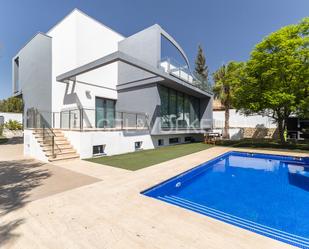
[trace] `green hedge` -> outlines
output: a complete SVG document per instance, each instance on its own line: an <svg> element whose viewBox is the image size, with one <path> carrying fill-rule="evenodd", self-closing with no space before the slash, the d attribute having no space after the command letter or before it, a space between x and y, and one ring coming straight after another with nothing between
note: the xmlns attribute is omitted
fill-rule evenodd
<svg viewBox="0 0 309 249"><path fill-rule="evenodd" d="M6 126L4 127L10 130L22 130L23 128L22 124L19 122L15 120L8 120L10 121L6 122L4 126Z"/></svg>

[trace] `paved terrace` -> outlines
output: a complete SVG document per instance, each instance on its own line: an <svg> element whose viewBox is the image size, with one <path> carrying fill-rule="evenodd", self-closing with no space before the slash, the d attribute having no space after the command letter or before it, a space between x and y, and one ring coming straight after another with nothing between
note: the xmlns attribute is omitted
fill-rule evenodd
<svg viewBox="0 0 309 249"><path fill-rule="evenodd" d="M2 213L0 215L0 248L7 248L73 249L92 248L120 248L185 248L218 249L227 248L231 249L266 248L294 248L291 246L271 239L187 210L138 194L143 190L212 158L231 149L220 147L213 148L133 172L79 160L72 161L55 165L41 163L25 158L21 154L21 145L0 145L0 196ZM288 153L298 157L304 154ZM284 154L277 151L274 154Z"/></svg>

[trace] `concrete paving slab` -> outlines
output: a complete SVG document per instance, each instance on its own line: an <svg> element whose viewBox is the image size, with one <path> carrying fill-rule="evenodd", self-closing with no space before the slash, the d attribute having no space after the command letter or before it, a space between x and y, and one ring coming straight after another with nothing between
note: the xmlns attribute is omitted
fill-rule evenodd
<svg viewBox="0 0 309 249"><path fill-rule="evenodd" d="M230 150L231 148L215 147L210 149L189 155L133 172L124 171L82 161L60 165L58 167L72 170L76 169L77 173L92 176L96 176L103 180L94 183L36 200L1 217L0 238L0 247L7 248L46 248L55 249L107 248L111 249L126 248L185 248L218 249L227 248L231 249L266 248L277 249L282 248L294 248L292 246L225 223L139 194L143 190ZM283 153L297 156L297 153ZM277 155L280 152L272 152ZM257 152L259 150L249 150Z"/></svg>

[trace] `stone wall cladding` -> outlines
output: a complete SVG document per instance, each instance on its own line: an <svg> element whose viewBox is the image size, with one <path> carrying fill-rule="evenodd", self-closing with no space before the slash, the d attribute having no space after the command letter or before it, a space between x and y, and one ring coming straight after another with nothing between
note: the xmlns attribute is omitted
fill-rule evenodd
<svg viewBox="0 0 309 249"><path fill-rule="evenodd" d="M258 127L256 128L242 128L243 130L243 138L263 138L274 139L278 139L278 130L275 128L268 128L262 127Z"/></svg>

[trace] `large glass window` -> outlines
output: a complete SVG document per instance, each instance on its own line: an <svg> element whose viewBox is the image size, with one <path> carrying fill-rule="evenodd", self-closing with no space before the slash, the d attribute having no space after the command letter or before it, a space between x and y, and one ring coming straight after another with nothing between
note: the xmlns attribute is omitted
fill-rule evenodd
<svg viewBox="0 0 309 249"><path fill-rule="evenodd" d="M17 92L20 90L19 87L19 57L17 57L14 61L14 66L13 70L14 78L13 76L14 83L13 87L15 88L13 90L15 94Z"/></svg>
<svg viewBox="0 0 309 249"><path fill-rule="evenodd" d="M200 115L200 103L199 99L166 87L160 86L161 112L161 127L164 128L198 128L200 125L199 119Z"/></svg>
<svg viewBox="0 0 309 249"><path fill-rule="evenodd" d="M102 98L96 97L96 128L111 128L115 127L115 100L106 99Z"/></svg>
<svg viewBox="0 0 309 249"><path fill-rule="evenodd" d="M175 90L169 89L169 116L170 126L172 127L176 127L177 113L177 92Z"/></svg>
<svg viewBox="0 0 309 249"><path fill-rule="evenodd" d="M160 110L161 114L161 126L164 128L168 128L169 126L169 93L167 88L161 87L159 88L161 101L161 106Z"/></svg>
<svg viewBox="0 0 309 249"><path fill-rule="evenodd" d="M183 128L187 126L184 125L184 94L180 92L177 92L177 127Z"/></svg>

